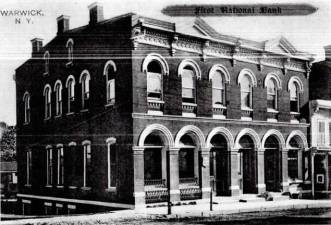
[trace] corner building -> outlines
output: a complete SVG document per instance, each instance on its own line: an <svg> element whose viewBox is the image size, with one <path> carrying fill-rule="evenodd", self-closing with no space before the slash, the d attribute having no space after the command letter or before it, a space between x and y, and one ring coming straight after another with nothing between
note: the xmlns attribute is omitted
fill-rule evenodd
<svg viewBox="0 0 331 225"><path fill-rule="evenodd" d="M69 30L69 19L66 15L58 18L58 32L55 38L43 46L41 39L32 39L33 52L31 58L16 70L17 98L19 196L24 213L66 213L113 208L141 207L149 203L166 201L169 192L171 201L209 198L211 188L216 196L233 196L250 193L287 191L291 182L307 182L306 172L308 113L308 79L311 63L311 55L297 51L284 37L263 42L257 42L220 34L200 18L196 19L191 26L152 19L134 14L126 14L107 20L103 19L102 6L93 3L90 8L90 21L88 25Z"/></svg>

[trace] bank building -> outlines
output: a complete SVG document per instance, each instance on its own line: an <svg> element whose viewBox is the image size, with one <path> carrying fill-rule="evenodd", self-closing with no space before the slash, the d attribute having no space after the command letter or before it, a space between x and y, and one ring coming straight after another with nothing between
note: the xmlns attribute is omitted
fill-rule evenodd
<svg viewBox="0 0 331 225"><path fill-rule="evenodd" d="M214 196L237 196L270 192L287 192L291 183L302 183L301 196L311 195L310 154L307 137L309 130L309 94L308 81L312 60L311 55L297 50L284 37L258 42L221 34L216 31L202 19L196 18L192 24L177 24L130 13L109 19L103 19L103 6L94 3L89 8L90 23L81 27L70 29L68 16L57 17L57 35L45 46L39 37L32 40L32 57L17 68L15 76L17 101L17 144L19 200L23 214L62 214L84 212L91 210L101 211L113 208L133 208L144 207L151 203L166 202L169 195L172 202L209 198L211 190Z"/></svg>

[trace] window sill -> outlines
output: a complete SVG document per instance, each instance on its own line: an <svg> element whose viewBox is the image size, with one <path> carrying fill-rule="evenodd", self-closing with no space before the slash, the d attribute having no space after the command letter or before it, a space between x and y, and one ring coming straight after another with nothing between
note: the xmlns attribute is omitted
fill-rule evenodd
<svg viewBox="0 0 331 225"><path fill-rule="evenodd" d="M246 107L241 107L241 110L244 111L251 111L252 113L253 109L252 108Z"/></svg>
<svg viewBox="0 0 331 225"><path fill-rule="evenodd" d="M33 186L30 184L25 184L24 186L28 188L31 188Z"/></svg>
<svg viewBox="0 0 331 225"><path fill-rule="evenodd" d="M83 109L79 111L82 113L84 113L90 111L87 109Z"/></svg>
<svg viewBox="0 0 331 225"><path fill-rule="evenodd" d="M298 112L292 112L291 110L290 114L293 115L300 115L300 113Z"/></svg>
<svg viewBox="0 0 331 225"><path fill-rule="evenodd" d="M44 121L48 121L52 118L48 117L50 118L44 118Z"/></svg>
<svg viewBox="0 0 331 225"><path fill-rule="evenodd" d="M116 192L116 187L110 187L104 190L107 192Z"/></svg>
<svg viewBox="0 0 331 225"><path fill-rule="evenodd" d="M81 190L86 191L92 190L91 189L91 187L81 187Z"/></svg>
<svg viewBox="0 0 331 225"><path fill-rule="evenodd" d="M77 187L75 186L70 186L67 188L72 189L77 189Z"/></svg>
<svg viewBox="0 0 331 225"><path fill-rule="evenodd" d="M267 108L267 112L272 113L278 113L280 112L276 110L271 108Z"/></svg>
<svg viewBox="0 0 331 225"><path fill-rule="evenodd" d="M60 185L56 186L56 188L63 189L65 187L63 185Z"/></svg>
<svg viewBox="0 0 331 225"><path fill-rule="evenodd" d="M65 115L69 116L75 114L73 113L75 112L70 112Z"/></svg>
<svg viewBox="0 0 331 225"><path fill-rule="evenodd" d="M44 187L48 188L52 188L54 186L50 185L47 185Z"/></svg>
<svg viewBox="0 0 331 225"><path fill-rule="evenodd" d="M62 114L58 114L60 115L57 115L53 118L57 119L62 117Z"/></svg>
<svg viewBox="0 0 331 225"><path fill-rule="evenodd" d="M44 76L48 76L50 74L48 72L44 72L43 75Z"/></svg>
<svg viewBox="0 0 331 225"><path fill-rule="evenodd" d="M213 104L213 108L220 109L226 109L227 107L223 105L219 104Z"/></svg>
<svg viewBox="0 0 331 225"><path fill-rule="evenodd" d="M26 126L30 124L30 122L27 122L23 123L24 126Z"/></svg>

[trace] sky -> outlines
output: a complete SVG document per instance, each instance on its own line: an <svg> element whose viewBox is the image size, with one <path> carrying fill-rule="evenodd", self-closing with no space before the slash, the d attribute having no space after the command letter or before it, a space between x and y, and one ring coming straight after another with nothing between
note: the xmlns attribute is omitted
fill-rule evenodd
<svg viewBox="0 0 331 225"><path fill-rule="evenodd" d="M285 16L255 17L204 17L203 19L219 32L225 34L253 40L257 41L261 41L278 37L281 35L290 41L298 50L308 52L314 54L317 61L323 60L324 56L323 46L327 45L331 45L331 1L327 0L312 0L308 1L290 0L257 0L253 1L235 0L117 0L103 0L97 1L102 4L104 8L104 18L109 18L126 13L131 12L150 17L173 22L179 21L183 22L184 18L171 18L162 14L161 11L166 6L178 4L245 4L261 3L265 4L272 3L307 3L319 9L313 14L305 16ZM10 125L16 125L16 95L15 82L12 77L15 73L15 69L28 59L31 55L31 44L30 40L36 37L43 39L44 44L50 41L56 34L57 29L56 18L62 14L70 16L70 29L88 24L89 16L87 6L94 2L94 0L8 0L1 0L0 5L0 120ZM1 10L30 10L32 9L41 10L41 15L23 17L5 16L1 14ZM15 23L15 18L21 19L21 23ZM187 21L193 21L188 18Z"/></svg>

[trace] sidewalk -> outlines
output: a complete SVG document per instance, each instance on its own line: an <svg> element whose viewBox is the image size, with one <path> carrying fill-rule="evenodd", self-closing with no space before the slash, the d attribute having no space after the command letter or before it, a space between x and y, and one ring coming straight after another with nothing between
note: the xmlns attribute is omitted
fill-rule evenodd
<svg viewBox="0 0 331 225"><path fill-rule="evenodd" d="M213 204L213 211L209 211L209 202L205 201L202 201L195 205L190 205L172 206L172 214L167 216L167 207L143 208L135 210L125 210L91 215L63 216L58 216L34 219L26 219L11 221L1 221L1 224L14 224L16 225L23 224L82 224L88 221L88 224L93 224L93 220L97 224L113 221L129 220L142 219L171 218L198 217L210 217L220 215L224 215L236 213L258 212L271 211L276 211L292 209L321 208L330 208L331 212L331 200L297 200L291 199L293 200L251 202L243 203L239 202L233 203L225 203Z"/></svg>

